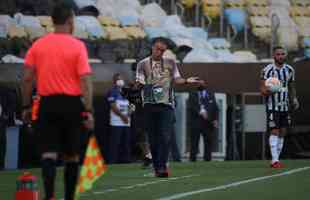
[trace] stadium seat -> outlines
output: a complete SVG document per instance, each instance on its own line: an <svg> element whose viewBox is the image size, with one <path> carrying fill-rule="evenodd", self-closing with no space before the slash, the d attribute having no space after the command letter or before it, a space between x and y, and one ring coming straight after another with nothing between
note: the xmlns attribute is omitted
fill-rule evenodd
<svg viewBox="0 0 310 200"><path fill-rule="evenodd" d="M308 0L291 0L291 4L295 6L307 7L310 6L310 1Z"/></svg>
<svg viewBox="0 0 310 200"><path fill-rule="evenodd" d="M254 35L260 39L262 41L266 43L270 43L271 41L271 28L269 27L270 28L264 27L254 27L252 31Z"/></svg>
<svg viewBox="0 0 310 200"><path fill-rule="evenodd" d="M250 51L235 51L233 54L235 58L236 62L242 62L246 63L251 62L257 62L257 56L253 53Z"/></svg>
<svg viewBox="0 0 310 200"><path fill-rule="evenodd" d="M214 48L215 49L228 49L232 46L231 45L225 38L211 38L208 40L208 44L209 42Z"/></svg>
<svg viewBox="0 0 310 200"><path fill-rule="evenodd" d="M212 18L216 18L220 16L221 12L221 1L219 0L204 0L201 2L203 2L202 6L203 12L204 15Z"/></svg>
<svg viewBox="0 0 310 200"><path fill-rule="evenodd" d="M249 6L248 5L247 10L250 16L268 16L270 12L270 11L269 7L261 7L253 6Z"/></svg>
<svg viewBox="0 0 310 200"><path fill-rule="evenodd" d="M13 24L12 23L9 27L9 33L8 31L9 38L16 38L14 37L21 38L26 38L27 36L27 34L24 27L15 25Z"/></svg>
<svg viewBox="0 0 310 200"><path fill-rule="evenodd" d="M25 31L29 37L29 38L31 41L43 36L44 35L46 34L46 30L42 27L31 27L27 26L26 28L25 26Z"/></svg>
<svg viewBox="0 0 310 200"><path fill-rule="evenodd" d="M120 27L115 27L109 26L111 27L104 27L104 29L107 33L107 39L110 40L129 39L128 38L128 36L126 32Z"/></svg>
<svg viewBox="0 0 310 200"><path fill-rule="evenodd" d="M271 27L271 22L270 18L266 17L250 17L250 24L251 24L253 28L258 28L267 27L265 28Z"/></svg>
<svg viewBox="0 0 310 200"><path fill-rule="evenodd" d="M306 37L305 39L304 37L302 44L303 48L310 48L310 37Z"/></svg>
<svg viewBox="0 0 310 200"><path fill-rule="evenodd" d="M104 16L100 15L99 17L98 15L98 21L102 24L100 25L107 26L120 26L120 22L117 20L113 18L108 16Z"/></svg>
<svg viewBox="0 0 310 200"><path fill-rule="evenodd" d="M185 9L190 9L194 7L198 2L198 0L181 0L181 2Z"/></svg>
<svg viewBox="0 0 310 200"><path fill-rule="evenodd" d="M310 9L305 7L296 6L292 6L291 8L290 6L290 16L294 17L297 16L310 16Z"/></svg>
<svg viewBox="0 0 310 200"><path fill-rule="evenodd" d="M304 51L304 56L308 59L310 59L310 48L306 48Z"/></svg>
<svg viewBox="0 0 310 200"><path fill-rule="evenodd" d="M38 16L37 18L39 19L41 26L46 27L52 27L53 25L53 24L52 20L50 16Z"/></svg>
<svg viewBox="0 0 310 200"><path fill-rule="evenodd" d="M122 27L131 26L139 26L139 18L136 16L119 16L118 19L119 20Z"/></svg>
<svg viewBox="0 0 310 200"><path fill-rule="evenodd" d="M249 6L264 7L269 6L269 4L268 0L246 0L246 4Z"/></svg>
<svg viewBox="0 0 310 200"><path fill-rule="evenodd" d="M13 19L8 15L0 15L0 38L7 38L9 26L10 25L10 21Z"/></svg>
<svg viewBox="0 0 310 200"><path fill-rule="evenodd" d="M160 27L162 22L166 18L167 14L166 13L158 4L154 3L151 3L144 6L141 12L140 19L144 27Z"/></svg>
<svg viewBox="0 0 310 200"><path fill-rule="evenodd" d="M289 51L296 51L298 48L298 34L297 30L296 30L292 27L282 27L280 26L277 31L277 33L278 43L283 46Z"/></svg>
<svg viewBox="0 0 310 200"><path fill-rule="evenodd" d="M208 34L203 28L197 27L188 27L188 28L192 34L192 37L195 38L205 40L207 40L208 36Z"/></svg>
<svg viewBox="0 0 310 200"><path fill-rule="evenodd" d="M246 5L246 1L244 0L225 0L224 4L225 6L225 8L244 8Z"/></svg>
<svg viewBox="0 0 310 200"><path fill-rule="evenodd" d="M96 18L92 16L78 16L76 17L75 18L75 27L78 31L79 32L84 33L82 32L87 32L88 38L91 39L97 39L104 38L106 34L105 33L101 25L97 19L98 18ZM81 38L88 39L83 37L87 35L82 34L81 36L84 36Z"/></svg>
<svg viewBox="0 0 310 200"><path fill-rule="evenodd" d="M231 53L229 49L216 49L215 51L217 55L217 62L235 62L235 58L233 54Z"/></svg>
<svg viewBox="0 0 310 200"><path fill-rule="evenodd" d="M288 8L292 5L291 4L289 0L269 0L270 6L275 7L283 7Z"/></svg>
<svg viewBox="0 0 310 200"><path fill-rule="evenodd" d="M152 27L144 27L144 30L148 38L151 39L158 37L168 37L168 35L167 31L162 28Z"/></svg>
<svg viewBox="0 0 310 200"><path fill-rule="evenodd" d="M129 38L137 39L138 38L142 38L146 37L146 33L139 27L132 26L130 27L124 27L123 29L127 34Z"/></svg>
<svg viewBox="0 0 310 200"><path fill-rule="evenodd" d="M229 24L236 28L237 32L239 32L243 30L246 22L247 15L245 11L245 10L238 8L229 8L224 10L224 15L227 20L228 24Z"/></svg>

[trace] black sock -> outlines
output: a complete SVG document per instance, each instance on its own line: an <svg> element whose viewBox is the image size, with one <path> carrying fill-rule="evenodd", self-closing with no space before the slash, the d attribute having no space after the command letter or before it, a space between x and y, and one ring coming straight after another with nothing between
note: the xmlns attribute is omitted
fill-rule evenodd
<svg viewBox="0 0 310 200"><path fill-rule="evenodd" d="M78 179L79 169L79 163L77 162L66 162L65 165L64 173L65 189L65 200L74 200L75 191Z"/></svg>
<svg viewBox="0 0 310 200"><path fill-rule="evenodd" d="M49 199L53 197L54 197L54 185L56 174L56 161L52 159L43 159L42 162L42 174L44 186L46 198Z"/></svg>

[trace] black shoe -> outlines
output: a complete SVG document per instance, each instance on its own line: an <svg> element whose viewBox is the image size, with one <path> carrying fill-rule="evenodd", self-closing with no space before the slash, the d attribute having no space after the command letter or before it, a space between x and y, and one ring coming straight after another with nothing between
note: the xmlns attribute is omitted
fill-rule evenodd
<svg viewBox="0 0 310 200"><path fill-rule="evenodd" d="M161 178L168 178L170 176L170 172L168 168L165 169L161 170L159 170L155 171L155 176Z"/></svg>
<svg viewBox="0 0 310 200"><path fill-rule="evenodd" d="M147 169L145 168L150 168L152 163L152 159L151 159L147 157L145 157L142 165L142 168Z"/></svg>

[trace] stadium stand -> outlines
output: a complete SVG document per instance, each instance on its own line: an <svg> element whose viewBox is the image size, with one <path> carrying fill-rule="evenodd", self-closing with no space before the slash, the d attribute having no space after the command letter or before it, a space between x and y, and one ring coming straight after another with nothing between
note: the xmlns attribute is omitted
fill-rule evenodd
<svg viewBox="0 0 310 200"><path fill-rule="evenodd" d="M77 12L75 35L86 43L90 53L94 58L105 57L100 46L105 46L101 43L111 43L117 46L119 40L124 41L134 47L139 47L143 42L160 36L168 38L175 43L177 47L200 48L205 48L210 51L208 39L222 37L228 29L222 28L219 32L218 24L222 23L219 17L225 17L225 23L219 26L231 26L239 36L232 39L226 36L231 45L229 51L219 51L216 53L232 56L233 52L243 50L245 43L249 42L250 48L246 50L256 52L258 58L266 58L266 54L256 48L265 48L277 44L283 45L291 52L298 52L299 47L303 47L303 38L310 37L310 14L309 1L303 0L192 0L178 0L187 9L193 9L196 5L203 13L198 13L199 24L188 23L188 19L183 16L177 16L169 4L165 2L158 3L147 1L141 1L144 5L137 0L75 0ZM15 38L32 41L45 34L53 31L51 19L48 14L53 1L34 1L14 2L1 1L0 8L10 4L12 8L4 10L0 16L0 38L8 40ZM120 53L124 56L115 56L119 58L128 55L134 59L141 50L135 50L130 52ZM246 37L244 30L255 40L249 39L240 40L240 36ZM271 22L272 15L276 15L279 20L273 26ZM210 20L207 26L202 26L206 18ZM273 31L277 37L272 41ZM175 49L174 53L181 52ZM2 57L5 51L1 50ZM100 49L101 55L97 55ZM130 51L126 49L122 51Z"/></svg>

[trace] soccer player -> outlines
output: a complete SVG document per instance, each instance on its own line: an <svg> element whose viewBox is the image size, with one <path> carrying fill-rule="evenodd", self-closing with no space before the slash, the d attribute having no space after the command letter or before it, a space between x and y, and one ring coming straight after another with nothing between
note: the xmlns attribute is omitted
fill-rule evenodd
<svg viewBox="0 0 310 200"><path fill-rule="evenodd" d="M45 192L45 200L55 200L54 185L56 174L56 161L61 153L65 164L64 169L64 182L65 200L73 200L78 177L81 128L83 124L88 128L92 129L94 125L94 119L92 113L92 87L91 76L92 70L88 63L88 58L87 51L83 43L72 36L74 21L74 15L72 5L63 1L55 5L51 16L54 24L55 29L55 33L50 33L36 41L28 51L25 60L22 88L23 96L23 111L22 113L24 121L30 120L31 114L31 98L33 81L36 80L37 93L41 96L38 121L38 131L40 140L39 144L41 150L42 174Z"/></svg>
<svg viewBox="0 0 310 200"><path fill-rule="evenodd" d="M284 137L287 133L287 129L291 124L290 111L297 110L299 107L299 103L296 95L295 82L295 70L289 65L285 63L286 56L286 52L283 47L278 46L273 48L273 55L274 63L267 65L261 72L260 90L262 95L266 97L267 124L268 130L270 134L269 141L271 154L272 158L271 165L272 168L280 168L284 166L279 160L280 155L283 147L284 141ZM272 92L270 87L266 86L266 80L271 77L277 78L281 84L280 90Z"/></svg>

